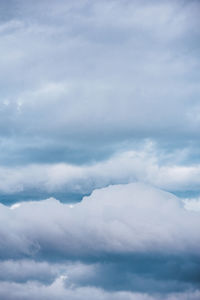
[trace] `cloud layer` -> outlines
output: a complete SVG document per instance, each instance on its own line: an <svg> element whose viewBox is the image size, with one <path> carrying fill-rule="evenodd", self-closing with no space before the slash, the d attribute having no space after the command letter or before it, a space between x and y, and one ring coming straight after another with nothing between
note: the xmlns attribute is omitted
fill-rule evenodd
<svg viewBox="0 0 200 300"><path fill-rule="evenodd" d="M21 201L20 194L29 192L33 200L35 194L40 196L40 199L45 192L49 194L54 193L65 192L66 196L61 200L70 202L68 194L73 193L86 194L91 193L94 189L99 188L113 184L120 184L140 181L169 191L175 192L179 191L184 192L188 191L199 192L200 164L185 164L187 155L184 150L169 154L161 154L149 141L144 148L133 151L127 151L112 155L109 159L99 162L95 162L89 165L77 165L64 163L56 164L33 164L24 166L10 167L0 166L0 177L1 175L0 191L3 195L8 194L7 201L2 201L6 204L10 203L9 195L19 193L19 197L15 201Z"/></svg>
<svg viewBox="0 0 200 300"><path fill-rule="evenodd" d="M156 294L151 296L147 294L140 293L122 292L106 292L100 289L90 287L84 288L65 288L63 285L63 278L58 278L53 284L49 286L40 285L31 282L24 285L12 283L3 283L0 289L0 294L4 299L13 300L15 299L26 300L26 299L35 300L39 298L42 300L49 299L49 300L54 299L63 300L67 298L74 300L79 300L86 299L90 300L94 299L101 300L148 300L160 300L164 297ZM188 300L186 299L194 300L198 300L200 295L199 291L190 292L177 294L171 294L165 297L166 300ZM7 290L11 291L9 297ZM31 289L31 296L29 293Z"/></svg>
<svg viewBox="0 0 200 300"><path fill-rule="evenodd" d="M94 191L90 197L85 197L81 203L78 203L73 206L61 203L53 198L45 201L24 203L15 206L7 207L1 204L1 219L5 225L0 231L3 243L1 245L1 257L13 258L25 255L38 257L51 255L54 258L54 253L59 256L64 257L95 256L99 254L127 254L141 252L152 253L150 252L163 253L190 253L198 255L199 251L198 247L200 237L196 229L199 227L199 216L197 212L185 210L180 200L171 194L140 184L134 184L113 186L100 190Z"/></svg>
<svg viewBox="0 0 200 300"><path fill-rule="evenodd" d="M0 210L0 218L4 225L0 230L1 243L0 254L1 258L0 265L0 294L3 299L36 299L40 293L40 299L64 298L69 297L73 299L90 299L91 295L99 299L162 299L163 295L167 299L198 299L199 293L199 252L200 238L197 228L199 228L199 213L191 211L185 209L181 200L170 194L143 184L135 183L126 185L117 185L94 191L90 197L85 197L82 202L74 205L62 204L54 199L37 202L20 203L9 207L1 205ZM27 293L31 290L31 294Z"/></svg>
<svg viewBox="0 0 200 300"><path fill-rule="evenodd" d="M160 0L62 0L58 1L50 0L0 0L0 210L0 298L4 300L47 299L96 300L196 300L200 298L199 264L200 260L199 209L200 182L199 141L200 112L199 63L199 12L200 4L198 0L184 1Z"/></svg>
<svg viewBox="0 0 200 300"><path fill-rule="evenodd" d="M148 138L175 144L180 147L183 143L188 147L188 141L195 141L199 131L199 73L198 43L199 35L198 1L161 1L100 1L61 1L57 2L53 1L30 2L18 0L10 2L0 1L4 18L0 25L1 45L1 80L0 113L1 158L2 164L8 164L11 160L14 164L50 162L86 162L100 159L112 153L125 142L129 144L134 140Z"/></svg>

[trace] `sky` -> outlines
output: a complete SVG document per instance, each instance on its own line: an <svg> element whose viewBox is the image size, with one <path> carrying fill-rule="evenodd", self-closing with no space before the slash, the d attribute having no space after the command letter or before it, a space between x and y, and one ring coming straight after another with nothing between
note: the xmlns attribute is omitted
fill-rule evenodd
<svg viewBox="0 0 200 300"><path fill-rule="evenodd" d="M200 42L200 2L196 0L48 0L0 0L0 299L7 300L65 299L78 300L200 300L200 144L199 140L200 118L200 62L199 58Z"/></svg>

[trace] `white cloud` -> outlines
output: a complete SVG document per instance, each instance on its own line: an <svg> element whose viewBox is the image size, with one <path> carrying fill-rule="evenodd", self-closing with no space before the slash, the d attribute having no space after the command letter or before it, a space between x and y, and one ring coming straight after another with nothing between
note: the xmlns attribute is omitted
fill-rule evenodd
<svg viewBox="0 0 200 300"><path fill-rule="evenodd" d="M199 213L200 209L200 198L192 198L188 199L184 199L185 208L192 211L198 211Z"/></svg>
<svg viewBox="0 0 200 300"><path fill-rule="evenodd" d="M0 235L3 242L0 248L1 256L10 258L27 255L31 257L38 257L51 254L52 256L57 255L61 257L71 257L94 256L100 253L133 253L138 252L175 253L190 253L199 254L200 237L196 229L199 227L199 216L187 210L185 210L181 201L171 194L143 185L135 183L135 184L112 186L99 190L94 191L90 197L84 198L82 202L75 204L72 208L53 199L37 202L22 203L17 209L12 210L2 205L0 209L1 219L4 225L0 230Z"/></svg>

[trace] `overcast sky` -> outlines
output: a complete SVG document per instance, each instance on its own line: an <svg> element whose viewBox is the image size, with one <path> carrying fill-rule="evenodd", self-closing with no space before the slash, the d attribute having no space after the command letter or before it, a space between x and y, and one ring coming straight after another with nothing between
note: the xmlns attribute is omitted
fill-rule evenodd
<svg viewBox="0 0 200 300"><path fill-rule="evenodd" d="M194 0L0 0L0 298L4 300L46 299L97 300L198 300L200 296L199 246L200 242L200 149L199 135L200 129L200 55L200 1Z"/></svg>

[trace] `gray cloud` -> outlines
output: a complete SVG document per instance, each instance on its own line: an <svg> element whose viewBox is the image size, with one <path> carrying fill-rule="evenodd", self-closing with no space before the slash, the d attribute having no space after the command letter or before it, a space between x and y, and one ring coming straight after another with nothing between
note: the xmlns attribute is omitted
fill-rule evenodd
<svg viewBox="0 0 200 300"><path fill-rule="evenodd" d="M199 96L198 75L199 58L196 53L199 46L197 45L199 20L197 13L199 4L196 0L189 3L178 1L149 2L128 1L124 3L117 1L76 1L76 5L69 1L48 1L36 2L16 1L14 6L7 4L8 18L1 25L1 66L0 128L1 136L8 143L15 143L9 153L17 161L24 156L26 161L41 161L37 154L38 144L42 140L41 151L46 152L46 159L51 159L54 144L60 144L58 152L53 154L59 158L61 152L84 151L83 160L99 159L107 153L111 153L113 142L118 149L121 142L148 137L158 140L162 138L166 141L174 139L179 135L181 140L195 139L198 134L199 121L197 100ZM21 140L20 151L18 153L19 146L13 137ZM63 155L62 159L70 161L73 157ZM90 148L94 149L93 154L87 155ZM79 160L78 154L74 160Z"/></svg>
<svg viewBox="0 0 200 300"><path fill-rule="evenodd" d="M44 299L65 299L67 298L79 300L80 299L92 299L105 300L115 299L120 300L159 300L164 299L169 300L178 300L182 299L187 300L187 299L194 300L199 300L199 290L194 291L190 291L182 293L176 293L168 294L163 298L163 295L156 294L151 295L144 293L135 293L122 291L118 292L107 292L101 289L94 287L65 287L64 284L65 277L60 277L51 285L48 286L40 284L37 284L33 282L29 282L25 284L19 284L6 282L1 284L0 289L0 294L2 298L7 300L18 299L22 300L27 299L38 299L38 297L43 300Z"/></svg>
<svg viewBox="0 0 200 300"><path fill-rule="evenodd" d="M199 180L200 168L199 164L189 164L184 162L187 161L187 150L177 151L171 154L165 153L161 153L156 146L149 141L144 148L139 148L135 151L127 151L116 154L106 160L88 165L74 165L65 163L55 164L35 164L23 166L15 166L10 167L4 166L0 167L0 174L1 178L0 189L1 194L10 194L6 197L8 205L11 201L11 195L20 194L12 201L21 201L20 197L23 197L23 194L29 194L31 199L45 197L45 192L49 195L55 194L64 193L66 197L62 197L62 201L70 202L70 192L73 200L73 193L81 195L91 193L93 189L115 184L134 182L140 181L172 192L180 191L184 192L189 190L194 192L199 190ZM6 200L0 200L5 203Z"/></svg>
<svg viewBox="0 0 200 300"><path fill-rule="evenodd" d="M199 203L198 199L200 167L199 162L199 127L200 123L199 88L199 1L113 0L42 1L2 0L0 6L0 201L5 203L18 202L20 197L26 201L9 206L0 204L0 298L4 300L42 299L103 300L196 300L200 298L199 283ZM59 195L68 202L71 194L77 199L93 191L92 195L75 204L63 204L53 198L37 202L26 202L27 198L38 199ZM196 198L184 201L157 188ZM93 190L111 185L105 189ZM148 184L133 183L138 181Z"/></svg>
<svg viewBox="0 0 200 300"><path fill-rule="evenodd" d="M41 283L45 285L51 285L58 277L62 276L66 278L65 282L66 286L83 286L81 287L94 286L104 289L108 291L121 291L123 290L135 292L146 292L151 293L155 292L164 293L185 291L191 289L198 288L199 284L199 275L198 260L191 256L189 257L185 256L181 257L169 255L157 256L145 254L138 254L130 256L116 256L104 258L99 257L94 261L61 261L57 262L47 261L34 261L33 259L11 260L0 261L0 267L1 271L0 276L1 283L5 282L26 283L31 281Z"/></svg>

